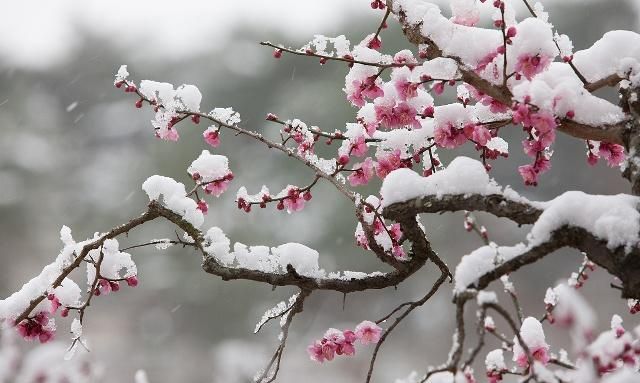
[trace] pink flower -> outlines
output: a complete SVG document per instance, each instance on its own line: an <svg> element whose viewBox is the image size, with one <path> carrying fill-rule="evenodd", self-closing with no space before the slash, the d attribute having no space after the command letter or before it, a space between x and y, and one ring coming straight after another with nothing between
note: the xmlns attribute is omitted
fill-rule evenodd
<svg viewBox="0 0 640 383"><path fill-rule="evenodd" d="M441 95L444 91L445 82L443 81L439 82L436 82L433 86L434 93L437 95Z"/></svg>
<svg viewBox="0 0 640 383"><path fill-rule="evenodd" d="M390 129L401 128L407 126L416 129L420 129L421 127L420 122L416 119L417 113L416 109L404 101L394 106L394 100L384 100L381 102L377 103L374 107L376 115L376 119L385 126Z"/></svg>
<svg viewBox="0 0 640 383"><path fill-rule="evenodd" d="M382 179L383 179L392 171L402 167L402 163L400 155L400 150L395 150L395 151L382 156L377 158L376 174Z"/></svg>
<svg viewBox="0 0 640 383"><path fill-rule="evenodd" d="M607 160L608 165L612 167L618 166L624 161L625 157L624 152L624 148L620 145L610 143L606 142L601 142L599 148L599 155Z"/></svg>
<svg viewBox="0 0 640 383"><path fill-rule="evenodd" d="M460 129L456 128L453 123L449 122L448 123L436 126L434 133L434 137L435 141L438 146L447 148L452 149L458 147L466 142L466 138L464 132Z"/></svg>
<svg viewBox="0 0 640 383"><path fill-rule="evenodd" d="M555 118L551 113L545 112L540 112L533 114L531 114L528 126L535 128L539 133L546 133L550 131L555 129L557 125Z"/></svg>
<svg viewBox="0 0 640 383"><path fill-rule="evenodd" d="M287 197L283 201L284 207L287 209L288 213L300 211L304 208L305 200L303 196L301 195L299 190L295 187L290 187L287 192Z"/></svg>
<svg viewBox="0 0 640 383"><path fill-rule="evenodd" d="M179 134L175 128L171 127L167 127L166 129L160 129L156 130L156 136L161 139L168 141L178 141L179 137Z"/></svg>
<svg viewBox="0 0 640 383"><path fill-rule="evenodd" d="M364 81L354 80L352 83L352 92L347 94L347 100L351 102L355 106L360 107L364 106L365 102L365 97L371 100L375 99L384 95L383 90L377 85L375 77L367 77Z"/></svg>
<svg viewBox="0 0 640 383"><path fill-rule="evenodd" d="M366 250L369 250L368 240L364 231L365 230L360 229L355 232L356 244Z"/></svg>
<svg viewBox="0 0 640 383"><path fill-rule="evenodd" d="M220 142L219 135L219 131L217 130L210 130L212 128L206 129L203 134L203 135L205 142L213 147L215 147L219 146Z"/></svg>
<svg viewBox="0 0 640 383"><path fill-rule="evenodd" d="M417 94L418 85L420 84L410 82L406 77L401 77L394 81L394 86L398 94L399 98L403 101L416 97L418 93Z"/></svg>
<svg viewBox="0 0 640 383"><path fill-rule="evenodd" d="M127 285L131 287L137 287L139 282L137 276L131 276L126 278Z"/></svg>
<svg viewBox="0 0 640 383"><path fill-rule="evenodd" d="M389 231L391 235L391 239L395 242L397 242L401 239L402 235L401 227L399 223L395 223L390 226Z"/></svg>
<svg viewBox="0 0 640 383"><path fill-rule="evenodd" d="M367 47L371 49L378 50L381 48L382 44L382 42L380 38L376 36L375 36L368 42Z"/></svg>
<svg viewBox="0 0 640 383"><path fill-rule="evenodd" d="M356 336L360 341L364 345L371 343L376 344L380 339L382 329L378 325L373 322L365 320L356 326L355 331Z"/></svg>
<svg viewBox="0 0 640 383"><path fill-rule="evenodd" d="M348 177L348 179L352 187L353 186L366 185L374 175L374 164L371 158L367 157L363 163L356 164L355 171L351 173Z"/></svg>
<svg viewBox="0 0 640 383"><path fill-rule="evenodd" d="M544 71L549 64L551 60L548 56L538 54L536 55L524 54L518 57L515 67L515 71L525 76L529 81L536 75Z"/></svg>
<svg viewBox="0 0 640 383"><path fill-rule="evenodd" d="M481 125L476 125L470 124L464 127L464 133L466 137L481 146L486 146L487 142L492 138L489 130L485 127Z"/></svg>
<svg viewBox="0 0 640 383"><path fill-rule="evenodd" d="M323 363L325 358L322 349L322 345L319 341L315 341L315 342L307 347L307 353L308 353L311 360L321 363Z"/></svg>
<svg viewBox="0 0 640 383"><path fill-rule="evenodd" d="M201 211L203 214L207 214L208 210L208 204L203 200L198 200L197 203L197 209Z"/></svg>
<svg viewBox="0 0 640 383"><path fill-rule="evenodd" d="M530 165L524 165L519 167L518 170L526 185L533 185L533 186L537 185L537 178L538 174L537 173L534 169L534 165L528 164Z"/></svg>
<svg viewBox="0 0 640 383"><path fill-rule="evenodd" d="M58 298L53 294L49 294L48 296L48 300L52 303L51 304L49 312L51 314L55 314L60 306L61 306L61 304Z"/></svg>
<svg viewBox="0 0 640 383"><path fill-rule="evenodd" d="M38 336L40 343L46 343L54 339L55 333L52 331L46 330L42 330Z"/></svg>
<svg viewBox="0 0 640 383"><path fill-rule="evenodd" d="M402 260L406 259L406 254L404 249L401 245L397 244L394 244L392 247L392 255L397 259Z"/></svg>
<svg viewBox="0 0 640 383"><path fill-rule="evenodd" d="M533 164L525 165L519 167L518 170L524 181L526 185L537 186L537 179L538 175L545 172L549 170L551 166L549 159L543 156L539 156Z"/></svg>
<svg viewBox="0 0 640 383"><path fill-rule="evenodd" d="M213 194L214 196L218 197L223 193L225 192L231 180L225 179L221 180L216 180L206 184L204 188L205 193L209 194Z"/></svg>
<svg viewBox="0 0 640 383"><path fill-rule="evenodd" d="M98 287L95 292L95 295L108 295L112 290L111 284L110 284L108 280L102 279L100 279L98 283Z"/></svg>
<svg viewBox="0 0 640 383"><path fill-rule="evenodd" d="M548 346L539 346L535 347L529 347L532 356L535 361L538 361L544 365L548 364L550 358L548 350ZM516 363L521 367L525 368L529 365L527 356L525 352L522 352L517 355Z"/></svg>
<svg viewBox="0 0 640 383"><path fill-rule="evenodd" d="M514 108L513 119L514 123L518 124L520 123L526 126L531 126L531 120L530 118L531 112L528 106L524 103L520 103Z"/></svg>
<svg viewBox="0 0 640 383"><path fill-rule="evenodd" d="M362 156L367 153L368 148L365 141L365 136L361 135L352 140L351 141L351 148L350 153L353 155L358 156Z"/></svg>
<svg viewBox="0 0 640 383"><path fill-rule="evenodd" d="M43 311L36 314L34 318L26 319L16 325L16 330L21 336L27 340L33 340L37 338L41 343L45 343L53 339L55 332L49 325L49 314Z"/></svg>
<svg viewBox="0 0 640 383"><path fill-rule="evenodd" d="M337 349L337 345L336 344L332 342L328 342L323 339L321 348L323 357L327 360L330 361L334 359L335 353Z"/></svg>
<svg viewBox="0 0 640 383"><path fill-rule="evenodd" d="M489 53L482 58L480 60L477 65L475 69L476 72L480 72L484 70L487 66L493 62L498 55L497 49Z"/></svg>

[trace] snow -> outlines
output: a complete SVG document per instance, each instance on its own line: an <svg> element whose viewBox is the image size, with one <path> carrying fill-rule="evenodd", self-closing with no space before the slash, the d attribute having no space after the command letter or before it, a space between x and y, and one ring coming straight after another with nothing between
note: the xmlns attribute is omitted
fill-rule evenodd
<svg viewBox="0 0 640 383"><path fill-rule="evenodd" d="M222 230L216 227L212 227L207 232L204 238L204 250L222 264L228 267L236 266L242 268L272 273L286 273L288 264L294 267L298 274L317 278L324 277L326 272L318 267L319 252L298 243L288 243L275 247L270 248L266 246L247 246L241 243L235 243L231 253L231 243Z"/></svg>
<svg viewBox="0 0 640 383"><path fill-rule="evenodd" d="M628 251L639 243L638 234L640 230L640 214L637 210L640 198L624 194L614 195L589 195L579 191L571 191L563 194L550 201L528 235L529 244L533 246L547 241L553 231L565 225L569 225L583 228L598 238L607 241L607 245L611 250L623 245Z"/></svg>
<svg viewBox="0 0 640 383"><path fill-rule="evenodd" d="M275 306L265 312L259 322L255 325L254 333L257 333L264 324L269 320L275 318L284 314L288 310L292 307L299 295L300 294L294 294L289 298L288 302L282 301Z"/></svg>
<svg viewBox="0 0 640 383"><path fill-rule="evenodd" d="M184 84L180 86L175 90L172 84L164 82L159 82L148 80L142 80L139 89L140 93L150 100L155 100L166 108L172 110L177 110L195 112L199 112L202 95L197 86Z"/></svg>
<svg viewBox="0 0 640 383"><path fill-rule="evenodd" d="M498 301L496 293L491 291L479 291L477 297L477 303L480 307L486 304L493 304L498 303Z"/></svg>
<svg viewBox="0 0 640 383"><path fill-rule="evenodd" d="M149 383L149 382L147 374L145 370L137 370L135 374L134 379L135 383Z"/></svg>
<svg viewBox="0 0 640 383"><path fill-rule="evenodd" d="M241 121L240 114L232 109L231 106L227 108L216 108L212 110L209 114L212 118L221 122L224 124L233 126L239 124Z"/></svg>
<svg viewBox="0 0 640 383"><path fill-rule="evenodd" d="M200 105L202 98L202 94L196 86L183 84L177 89L174 97L177 103L182 106L182 110L194 112L198 112L200 109Z"/></svg>
<svg viewBox="0 0 640 383"><path fill-rule="evenodd" d="M527 246L520 244L509 247L499 247L492 242L491 244L480 248L467 255L463 256L455 271L455 284L454 291L458 293L464 291L471 285L476 282L478 278L505 262L510 260L521 254L527 250Z"/></svg>
<svg viewBox="0 0 640 383"><path fill-rule="evenodd" d="M286 264L291 264L300 275L313 275L319 270L318 263L319 253L315 250L309 248L301 244L295 243L288 243L279 246L273 249L274 256L278 257L282 266L286 268Z"/></svg>
<svg viewBox="0 0 640 383"><path fill-rule="evenodd" d="M142 188L148 196L151 201L155 200L160 201L161 195L164 206L182 216L188 222L198 229L204 222L204 217L201 211L197 209L197 204L193 199L186 197L186 192L184 184L177 182L171 178L157 175L149 177L143 184Z"/></svg>
<svg viewBox="0 0 640 383"><path fill-rule="evenodd" d="M591 82L604 78L611 74L625 72L629 67L630 62L635 63L636 73L640 66L640 34L631 31L615 30L604 34L602 38L596 42L589 48L575 53L573 62L583 75Z"/></svg>
<svg viewBox="0 0 640 383"><path fill-rule="evenodd" d="M82 248L89 240L76 243L71 236L71 231L68 227L63 226L60 232L62 241L64 246L56 258L54 262L44 267L40 274L33 278L22 286L22 288L8 297L0 301L0 321L6 319L13 319L22 313L29 305L32 300L45 295L50 292L60 293L60 303L74 305L80 300L81 291L75 282L68 278L64 279L62 285L52 291L51 288L54 282L60 275L64 267L70 264L74 258L74 254L79 254ZM48 311L49 307L49 303L45 298L34 310L33 312ZM92 239L97 239L97 236Z"/></svg>
<svg viewBox="0 0 640 383"><path fill-rule="evenodd" d="M535 353L536 350L541 349L548 349L548 344L546 343L544 331L540 322L535 317L526 317L523 322L520 329L520 335L525 344L527 345L531 353ZM513 361L517 361L524 354L524 350L521 346L517 337L514 336L513 357Z"/></svg>
<svg viewBox="0 0 640 383"><path fill-rule="evenodd" d="M454 159L447 168L428 177L423 177L411 170L404 168L393 171L385 178L380 191L382 198L382 206L385 207L398 202L403 202L414 198L426 196L435 196L439 198L445 195L472 194L488 195L493 194L501 194L502 190L494 181L490 179L482 163L467 157L461 156Z"/></svg>
<svg viewBox="0 0 640 383"><path fill-rule="evenodd" d="M509 147L507 142L503 139L499 137L493 137L492 139L488 141L486 145L487 149L496 151L500 153L501 154L508 154L509 152Z"/></svg>
<svg viewBox="0 0 640 383"><path fill-rule="evenodd" d="M504 360L503 349L495 349L488 353L485 359L485 365L487 371L497 371L506 370L507 368L506 364Z"/></svg>
<svg viewBox="0 0 640 383"><path fill-rule="evenodd" d="M634 369L630 367L622 367L622 368L610 374L608 374L603 378L602 383L637 383L640 377L638 373Z"/></svg>
<svg viewBox="0 0 640 383"><path fill-rule="evenodd" d="M203 150L198 158L193 161L187 170L190 175L199 174L201 178L199 179L201 183L205 183L213 181L220 180L230 173L228 161L227 157L222 155L213 155L207 150Z"/></svg>
<svg viewBox="0 0 640 383"><path fill-rule="evenodd" d="M66 112L71 112L78 106L78 102L76 101L74 102L73 102L66 107Z"/></svg>
<svg viewBox="0 0 640 383"><path fill-rule="evenodd" d="M524 101L526 97L530 97L530 102L542 109L552 112L559 116L564 116L570 111L575 113L574 121L591 125L612 124L622 121L625 117L620 107L594 95L585 90L583 84L570 67L562 62L551 63L548 70L536 76L530 81L524 80L513 88L514 98L519 101Z"/></svg>
<svg viewBox="0 0 640 383"><path fill-rule="evenodd" d="M127 65L121 65L117 72L115 77L115 81L116 83L118 82L127 80L129 73L127 69Z"/></svg>
<svg viewBox="0 0 640 383"><path fill-rule="evenodd" d="M102 262L100 266L100 274L107 279L123 279L137 275L137 269L136 265L133 261L130 254L118 251L119 245L117 239L106 239L101 249L95 249L90 251L88 256L97 262L102 251ZM95 278L95 266L91 263L87 263L87 282L90 286Z"/></svg>

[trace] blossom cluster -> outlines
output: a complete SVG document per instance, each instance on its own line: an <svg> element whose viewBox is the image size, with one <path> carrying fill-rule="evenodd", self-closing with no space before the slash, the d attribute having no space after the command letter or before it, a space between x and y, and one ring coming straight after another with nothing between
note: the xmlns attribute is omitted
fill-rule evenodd
<svg viewBox="0 0 640 383"><path fill-rule="evenodd" d="M350 356L355 354L355 349L354 342L359 341L362 345L375 344L380 340L382 330L376 323L365 320L356 326L354 330L347 329L343 331L333 328L328 329L322 338L313 342L307 349L310 359L320 363L333 360L336 355L341 355Z"/></svg>

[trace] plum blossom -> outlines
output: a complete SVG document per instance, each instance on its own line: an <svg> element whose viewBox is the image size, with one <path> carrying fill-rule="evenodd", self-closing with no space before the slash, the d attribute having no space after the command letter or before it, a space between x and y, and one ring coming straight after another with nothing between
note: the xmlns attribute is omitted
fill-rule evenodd
<svg viewBox="0 0 640 383"><path fill-rule="evenodd" d="M365 320L356 326L355 331L356 336L360 341L364 345L371 343L375 344L379 342L382 330L378 325L371 321Z"/></svg>
<svg viewBox="0 0 640 383"><path fill-rule="evenodd" d="M16 325L17 332L26 340L33 340L38 339L42 343L46 343L52 340L55 335L55 325L52 319L49 318L49 313L42 311L37 314L32 318L26 319Z"/></svg>
<svg viewBox="0 0 640 383"><path fill-rule="evenodd" d="M397 169L403 167L402 161L400 155L400 150L395 150L392 152L384 152L380 154L377 154L377 158L376 173L380 179L384 179L388 174Z"/></svg>
<svg viewBox="0 0 640 383"><path fill-rule="evenodd" d="M412 106L406 102L401 102L396 104L394 100L389 98L385 98L376 100L374 107L377 121L389 129L395 129L405 127L410 127L414 129L420 129L421 125L417 118L417 110Z"/></svg>
<svg viewBox="0 0 640 383"><path fill-rule="evenodd" d="M525 76L529 81L538 74L545 70L552 60L547 56L543 54L538 54L534 55L528 54L523 54L517 58L517 61L514 69L518 73Z"/></svg>
<svg viewBox="0 0 640 383"><path fill-rule="evenodd" d="M368 156L363 162L355 165L354 171L348 176L348 180L352 186L366 185L374 175L374 164L373 160Z"/></svg>
<svg viewBox="0 0 640 383"><path fill-rule="evenodd" d="M620 164L624 161L625 157L624 152L624 148L620 145L610 143L606 142L601 142L599 146L598 154L607 161L608 165L612 167L620 166Z"/></svg>
<svg viewBox="0 0 640 383"><path fill-rule="evenodd" d="M203 137L206 143L213 147L218 147L220 143L219 134L219 130L216 126L212 126L203 132Z"/></svg>
<svg viewBox="0 0 640 383"><path fill-rule="evenodd" d="M545 365L549 362L550 357L549 352L549 346L545 340L545 335L541 323L533 317L527 317L523 322L520 331L520 335L528 348L534 361L537 361ZM518 338L514 336L513 354L514 352L513 360L521 367L527 367L529 364L528 357L526 353L519 343Z"/></svg>
<svg viewBox="0 0 640 383"><path fill-rule="evenodd" d="M345 90L347 93L347 100L351 102L354 106L361 107L365 106L365 98L371 100L381 97L385 94L380 86L379 88L377 76L370 76L372 77L367 77L363 80L354 80L351 84L350 90Z"/></svg>
<svg viewBox="0 0 640 383"><path fill-rule="evenodd" d="M333 360L336 355L341 355L350 356L355 355L355 343L358 339L362 345L366 345L372 343L378 343L382 329L372 322L368 321L363 321L353 330L347 329L343 331L333 328L329 328L320 340L317 340L307 347L307 352L311 360L321 363Z"/></svg>
<svg viewBox="0 0 640 383"><path fill-rule="evenodd" d="M307 193L301 193L297 187L293 186L289 186L286 190L286 197L281 201L284 208L286 208L288 213L296 212L300 211L304 208L305 204L305 200L311 196Z"/></svg>
<svg viewBox="0 0 640 383"><path fill-rule="evenodd" d="M452 149L457 147L465 143L467 139L462 129L458 129L454 123L450 122L446 122L446 123L436 126L434 133L434 138L437 145L441 147Z"/></svg>
<svg viewBox="0 0 640 383"><path fill-rule="evenodd" d="M205 193L215 195L213 196L218 197L226 191L231 180L227 177L221 180L217 180L211 181L204 186Z"/></svg>
<svg viewBox="0 0 640 383"><path fill-rule="evenodd" d="M492 138L489 130L485 127L481 125L468 124L464 127L463 131L465 136L470 140L481 146L486 146L487 142Z"/></svg>

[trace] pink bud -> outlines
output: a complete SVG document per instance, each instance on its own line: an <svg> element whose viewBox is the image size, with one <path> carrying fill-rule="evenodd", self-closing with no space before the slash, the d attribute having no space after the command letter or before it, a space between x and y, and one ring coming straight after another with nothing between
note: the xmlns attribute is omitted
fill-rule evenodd
<svg viewBox="0 0 640 383"><path fill-rule="evenodd" d="M137 276L133 276L126 278L127 285L131 287L135 287L138 286L138 280Z"/></svg>

